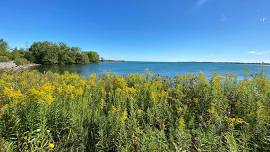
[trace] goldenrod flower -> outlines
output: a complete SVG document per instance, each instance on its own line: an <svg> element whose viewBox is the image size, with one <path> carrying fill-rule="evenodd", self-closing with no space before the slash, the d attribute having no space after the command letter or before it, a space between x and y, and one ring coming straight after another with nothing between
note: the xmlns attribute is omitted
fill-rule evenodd
<svg viewBox="0 0 270 152"><path fill-rule="evenodd" d="M22 97L22 93L18 90L14 90L8 87L4 87L3 92L4 95L9 98L13 100L17 100L21 98Z"/></svg>
<svg viewBox="0 0 270 152"><path fill-rule="evenodd" d="M66 93L71 94L74 92L75 88L74 86L70 85L66 85L65 88Z"/></svg>
<svg viewBox="0 0 270 152"><path fill-rule="evenodd" d="M52 143L49 143L48 146L51 150L52 149L56 146Z"/></svg>
<svg viewBox="0 0 270 152"><path fill-rule="evenodd" d="M120 119L121 123L122 123L126 122L124 121L127 120L128 116L128 113L126 109L125 109L123 113L121 115Z"/></svg>
<svg viewBox="0 0 270 152"><path fill-rule="evenodd" d="M75 94L78 96L82 96L84 91L83 88L80 87L76 89Z"/></svg>
<svg viewBox="0 0 270 152"><path fill-rule="evenodd" d="M111 112L114 113L117 111L117 108L114 106L111 107Z"/></svg>
<svg viewBox="0 0 270 152"><path fill-rule="evenodd" d="M178 127L181 128L185 128L185 121L183 117L181 116L178 120Z"/></svg>
<svg viewBox="0 0 270 152"><path fill-rule="evenodd" d="M117 87L122 88L124 88L127 84L126 80L122 77L118 76L119 77L116 77L114 81L115 81L115 85L117 85Z"/></svg>
<svg viewBox="0 0 270 152"><path fill-rule="evenodd" d="M31 88L29 91L30 95L36 100L40 102L44 102L48 104L51 104L52 103L54 99L53 94L54 88L51 83L47 83L38 88Z"/></svg>
<svg viewBox="0 0 270 152"><path fill-rule="evenodd" d="M225 121L231 125L245 124L248 124L241 118L225 118Z"/></svg>

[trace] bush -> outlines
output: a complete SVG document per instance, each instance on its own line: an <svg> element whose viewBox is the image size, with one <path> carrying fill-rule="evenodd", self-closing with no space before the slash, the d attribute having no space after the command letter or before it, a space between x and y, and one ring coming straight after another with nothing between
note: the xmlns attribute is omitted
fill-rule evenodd
<svg viewBox="0 0 270 152"><path fill-rule="evenodd" d="M19 65L23 65L31 63L26 59L24 58L17 58L14 60L15 64Z"/></svg>
<svg viewBox="0 0 270 152"><path fill-rule="evenodd" d="M0 62L7 62L11 60L6 56L0 56Z"/></svg>

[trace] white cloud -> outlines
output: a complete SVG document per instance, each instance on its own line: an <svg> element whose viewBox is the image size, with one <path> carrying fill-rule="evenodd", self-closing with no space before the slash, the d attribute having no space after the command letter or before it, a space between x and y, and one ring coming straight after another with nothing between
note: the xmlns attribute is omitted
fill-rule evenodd
<svg viewBox="0 0 270 152"><path fill-rule="evenodd" d="M256 54L258 52L254 51L250 51L247 53L252 54Z"/></svg>
<svg viewBox="0 0 270 152"><path fill-rule="evenodd" d="M196 5L198 7L199 7L203 5L209 1L207 0L197 0Z"/></svg>
<svg viewBox="0 0 270 152"><path fill-rule="evenodd" d="M265 23L269 20L265 17L261 17L260 20L261 23Z"/></svg>
<svg viewBox="0 0 270 152"><path fill-rule="evenodd" d="M248 54L259 55L266 55L270 54L270 51L261 51L251 50L253 51L249 51Z"/></svg>

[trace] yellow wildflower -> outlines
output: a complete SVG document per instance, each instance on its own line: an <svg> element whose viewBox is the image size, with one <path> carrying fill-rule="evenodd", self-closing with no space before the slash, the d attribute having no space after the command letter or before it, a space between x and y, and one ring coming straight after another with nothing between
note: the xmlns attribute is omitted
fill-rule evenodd
<svg viewBox="0 0 270 152"><path fill-rule="evenodd" d="M128 113L126 109L125 108L124 112L122 112L120 119L121 123L122 123L126 122L124 121L127 120L128 116Z"/></svg>
<svg viewBox="0 0 270 152"><path fill-rule="evenodd" d="M1 119L1 115L6 112L4 111L6 110L10 107L8 106L10 105L6 104L5 105L1 107L0 105L0 117Z"/></svg>
<svg viewBox="0 0 270 152"><path fill-rule="evenodd" d="M216 77L215 75L212 79L213 91L216 95L221 95L222 93L222 81L224 78L224 77L216 75Z"/></svg>
<svg viewBox="0 0 270 152"><path fill-rule="evenodd" d="M103 108L105 104L105 102L103 98L102 98L99 104L101 109L103 109Z"/></svg>
<svg viewBox="0 0 270 152"><path fill-rule="evenodd" d="M51 104L52 103L54 99L53 95L54 87L49 83L47 83L43 85L39 88L31 88L29 91L30 95L35 99L40 102L44 102L48 104Z"/></svg>
<svg viewBox="0 0 270 152"><path fill-rule="evenodd" d="M65 87L66 93L71 94L74 92L75 88L74 86L70 85L66 85Z"/></svg>
<svg viewBox="0 0 270 152"><path fill-rule="evenodd" d="M176 109L177 113L181 113L185 110L181 107L177 107Z"/></svg>
<svg viewBox="0 0 270 152"><path fill-rule="evenodd" d="M117 111L117 108L114 106L111 107L111 112L114 113Z"/></svg>
<svg viewBox="0 0 270 152"><path fill-rule="evenodd" d="M162 99L166 98L168 96L168 92L164 90L162 90L160 96Z"/></svg>
<svg viewBox="0 0 270 152"><path fill-rule="evenodd" d="M26 86L28 82L26 80L22 80L21 83L22 86Z"/></svg>
<svg viewBox="0 0 270 152"><path fill-rule="evenodd" d="M56 90L59 95L63 95L64 93L64 92L63 88L59 86L59 88L58 86Z"/></svg>
<svg viewBox="0 0 270 152"><path fill-rule="evenodd" d="M248 124L241 118L225 118L225 121L231 125L245 124Z"/></svg>
<svg viewBox="0 0 270 152"><path fill-rule="evenodd" d="M21 98L22 97L22 93L18 90L14 90L8 87L4 87L3 92L4 95L12 100L17 100Z"/></svg>
<svg viewBox="0 0 270 152"><path fill-rule="evenodd" d="M201 85L208 85L208 81L204 74L200 73L198 76L198 81L199 81Z"/></svg>
<svg viewBox="0 0 270 152"><path fill-rule="evenodd" d="M126 80L122 77L121 76L117 76L114 81L115 81L116 86L120 88L124 88L127 84Z"/></svg>
<svg viewBox="0 0 270 152"><path fill-rule="evenodd" d="M178 127L181 128L185 128L185 121L183 117L181 116L178 120Z"/></svg>
<svg viewBox="0 0 270 152"><path fill-rule="evenodd" d="M52 92L54 89L53 85L49 83L44 83L46 84L42 85L41 90L42 90L46 92Z"/></svg>
<svg viewBox="0 0 270 152"><path fill-rule="evenodd" d="M78 96L82 96L84 91L83 88L80 87L76 89L75 94Z"/></svg>
<svg viewBox="0 0 270 152"><path fill-rule="evenodd" d="M96 84L96 74L91 74L88 79L88 83L87 81L88 85L89 89L90 88L95 86Z"/></svg>
<svg viewBox="0 0 270 152"><path fill-rule="evenodd" d="M150 95L150 97L155 104L158 100L158 94L155 92L151 92Z"/></svg>
<svg viewBox="0 0 270 152"><path fill-rule="evenodd" d="M52 149L56 146L52 143L49 143L48 146L51 150Z"/></svg>
<svg viewBox="0 0 270 152"><path fill-rule="evenodd" d="M122 91L126 94L129 94L134 95L135 94L137 90L136 89L132 87L126 87L128 86L124 87Z"/></svg>

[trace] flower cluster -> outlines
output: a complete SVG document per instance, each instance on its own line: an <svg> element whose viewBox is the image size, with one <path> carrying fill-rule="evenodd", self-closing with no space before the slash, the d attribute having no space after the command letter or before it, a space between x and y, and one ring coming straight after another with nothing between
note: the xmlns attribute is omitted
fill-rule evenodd
<svg viewBox="0 0 270 152"><path fill-rule="evenodd" d="M34 71L26 71L15 73L0 73L0 151L7 151L11 149L15 151L229 151L270 151L269 137L270 111L270 80L267 76L259 75L244 80L240 80L230 75L221 76L216 74L209 78L201 73L180 75L173 78L166 78L149 73L145 74L131 74L127 76L122 76L110 73L98 76L93 74L86 78L74 73L66 73L61 74L49 72L41 73Z"/></svg>

